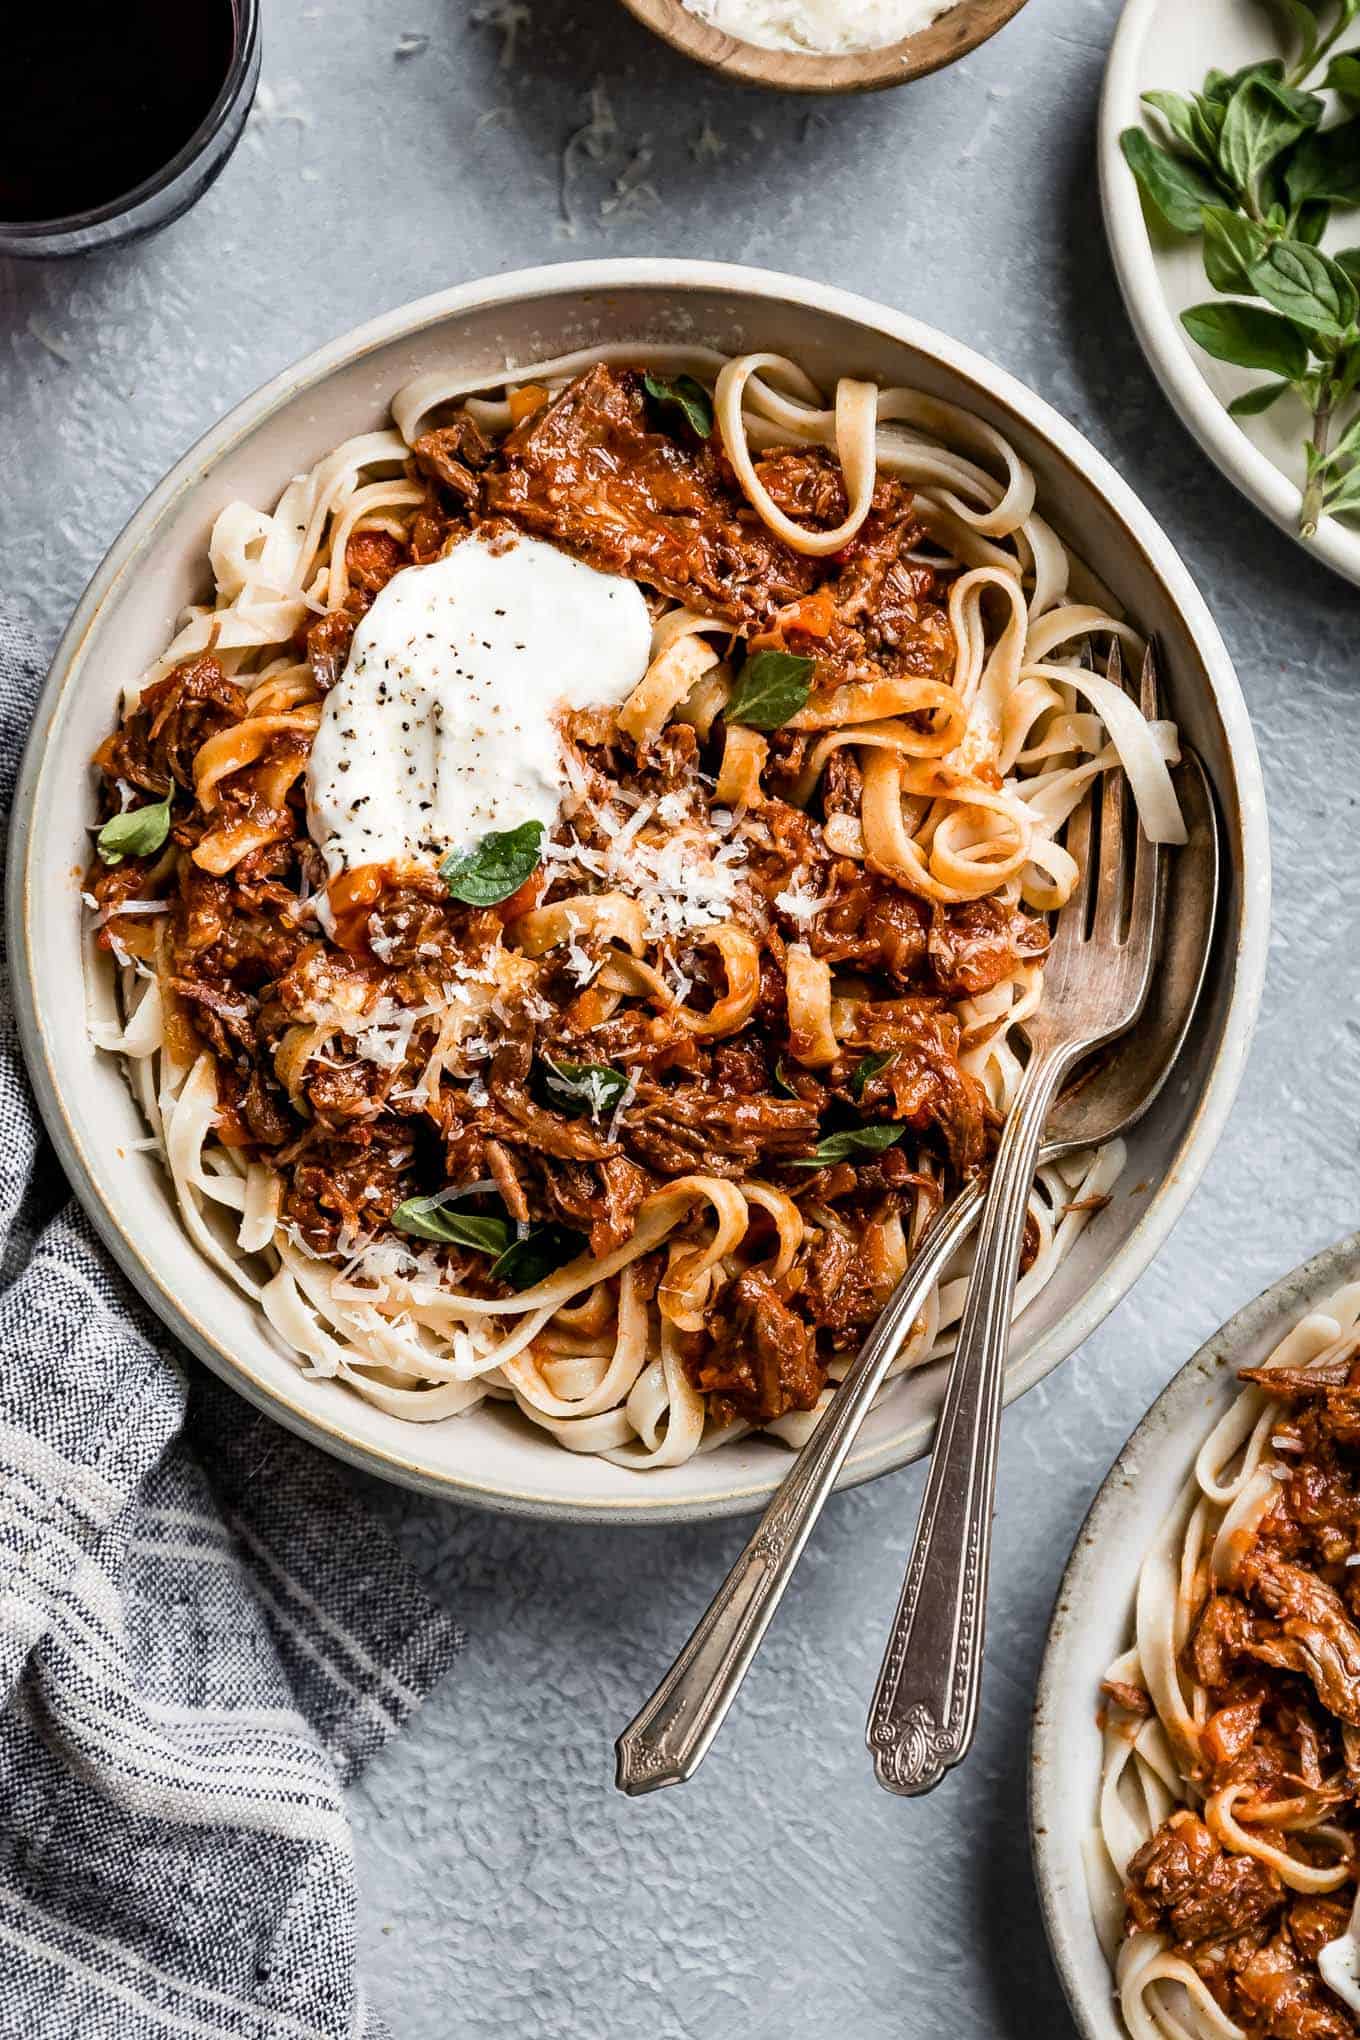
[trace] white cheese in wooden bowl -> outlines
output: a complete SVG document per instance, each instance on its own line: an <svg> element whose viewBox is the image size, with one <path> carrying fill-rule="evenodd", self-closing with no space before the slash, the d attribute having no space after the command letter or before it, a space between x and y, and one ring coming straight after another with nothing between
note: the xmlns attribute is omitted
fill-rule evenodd
<svg viewBox="0 0 1360 2040"><path fill-rule="evenodd" d="M796 52L840 55L888 46L928 26L953 5L955 0L684 0L690 12L738 40L767 48Z"/></svg>

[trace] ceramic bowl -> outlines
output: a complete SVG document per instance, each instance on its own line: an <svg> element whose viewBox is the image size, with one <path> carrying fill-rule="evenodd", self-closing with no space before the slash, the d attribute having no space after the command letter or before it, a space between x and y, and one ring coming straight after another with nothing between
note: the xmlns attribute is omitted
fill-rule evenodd
<svg viewBox="0 0 1360 2040"><path fill-rule="evenodd" d="M1118 142L1124 128L1141 125L1156 133L1139 96L1150 89L1197 91L1210 67L1230 71L1278 52L1267 8L1245 7L1236 0L1128 0L1120 19L1105 73L1099 121L1099 170L1104 222L1123 297L1143 353L1182 422L1229 481L1296 543L1304 474L1305 413L1289 399L1256 418L1234 419L1225 409L1229 401L1261 381L1261 374L1215 360L1192 342L1180 323L1181 311L1216 297L1204 273L1201 244L1149 219ZM1326 518L1305 550L1349 580L1360 585L1360 527ZM1346 246L1354 239L1352 215L1338 207L1324 245Z"/></svg>
<svg viewBox="0 0 1360 2040"><path fill-rule="evenodd" d="M889 45L840 55L766 48L739 39L695 14L680 0L622 0L631 13L675 49L723 75L772 89L798 92L843 93L872 90L908 83L954 62L978 48L1019 12L1026 0L958 0L929 25Z"/></svg>
<svg viewBox="0 0 1360 2040"><path fill-rule="evenodd" d="M1035 1867L1048 1938L1082 2040L1128 2040L1091 1915L1083 1852L1094 1829L1103 1751L1097 1718L1100 1679L1131 1638L1133 1600L1142 1560L1190 1474L1202 1440L1239 1393L1238 1369L1263 1362L1293 1323L1354 1277L1360 1264L1360 1232L1325 1250L1266 1290L1205 1343L1151 1406L1109 1472L1082 1527L1061 1583L1041 1671L1032 1730L1030 1808Z"/></svg>
<svg viewBox="0 0 1360 2040"><path fill-rule="evenodd" d="M184 1343L263 1409L337 1454L383 1475L444 1496L527 1514L657 1522L753 1510L787 1471L787 1450L759 1436L650 1474L571 1454L496 1405L444 1423L413 1426L373 1409L338 1382L308 1379L267 1337L262 1317L190 1245L157 1162L134 1146L144 1131L116 1061L92 1048L87 1030L79 891L94 803L87 761L114 722L119 687L165 647L181 606L204 595L208 537L215 514L234 497L270 506L286 481L344 438L382 423L394 391L433 365L498 382L509 367L602 341L702 341L727 350L778 347L830 382L840 372L914 386L972 409L1001 429L1036 469L1044 512L1161 646L1174 715L1209 767L1226 829L1226 891L1210 986L1178 1072L1133 1138L1123 1182L1016 1330L1006 1392L1019 1395L1077 1347L1125 1292L1165 1239L1212 1153L1238 1086L1261 991L1269 925L1267 828L1259 760L1235 675L1202 596L1168 540L1109 464L1057 414L998 368L923 324L845 292L752 269L666 260L591 262L503 276L449 290L378 318L283 373L215 426L155 490L114 545L81 601L44 687L22 769L13 819L8 920L21 1033L40 1106L73 1185L132 1282ZM920 1457L927 1447L941 1390L938 1368L905 1377L871 1416L843 1475L851 1485Z"/></svg>

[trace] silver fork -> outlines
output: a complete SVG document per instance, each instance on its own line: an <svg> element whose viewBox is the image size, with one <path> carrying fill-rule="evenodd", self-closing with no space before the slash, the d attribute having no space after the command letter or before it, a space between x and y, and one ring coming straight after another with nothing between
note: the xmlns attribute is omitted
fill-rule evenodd
<svg viewBox="0 0 1360 2040"><path fill-rule="evenodd" d="M715 1596L663 1680L617 1740L617 1784L627 1794L647 1793L692 1778L713 1742L757 1652L871 1406L925 1302L976 1224L985 1186L976 1178L936 1218L914 1250L910 1267ZM1202 883L1183 904L1179 925L1190 947L1172 972L1174 989L1145 1048L1151 1063L1140 1083L1118 1065L1080 1092L1101 1130L1094 1134L1087 1114L1078 1108L1057 1124L1053 1160L1096 1139L1112 1138L1145 1111L1174 1061L1194 1010L1209 947L1217 866L1211 794L1200 771L1199 834L1210 847L1206 871L1203 847L1192 869ZM1141 706L1148 716L1156 714L1156 679L1150 660L1145 669ZM1108 670L1119 678L1117 655Z"/></svg>
<svg viewBox="0 0 1360 2040"><path fill-rule="evenodd" d="M1104 774L1072 815L1066 840L1082 874L1072 898L1059 914L1045 968L1043 1005L1025 1024L1030 1058L999 1143L906 1579L869 1716L867 1737L879 1783L897 1794L929 1792L968 1752L974 1735L981 1684L995 1477L1004 1372L1028 1199L1045 1122L1064 1079L1084 1056L1134 1026L1146 998L1156 953L1161 858L1139 829L1129 860L1130 799L1123 774ZM1148 717L1156 715L1156 673L1150 650L1143 664L1139 703ZM1112 679L1120 671L1117 650L1109 665Z"/></svg>

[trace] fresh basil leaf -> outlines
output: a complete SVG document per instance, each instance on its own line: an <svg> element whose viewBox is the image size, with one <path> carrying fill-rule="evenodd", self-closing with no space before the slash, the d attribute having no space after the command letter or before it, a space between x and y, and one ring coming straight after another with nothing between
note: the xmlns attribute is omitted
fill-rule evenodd
<svg viewBox="0 0 1360 2040"><path fill-rule="evenodd" d="M797 1099L800 1095L788 1077L783 1058L777 1059L773 1073L773 1081L775 1088L791 1098Z"/></svg>
<svg viewBox="0 0 1360 2040"><path fill-rule="evenodd" d="M466 854L450 854L440 865L440 874L452 899L477 907L490 907L515 893L540 865L544 826L535 819L509 831L488 834Z"/></svg>
<svg viewBox="0 0 1360 2040"><path fill-rule="evenodd" d="M1265 254L1270 239L1264 228L1240 213L1219 205L1204 208L1202 215L1204 265L1209 281L1219 291L1248 293L1252 291L1249 275L1250 264Z"/></svg>
<svg viewBox="0 0 1360 2040"><path fill-rule="evenodd" d="M1308 134L1291 156L1285 179L1290 201L1296 208L1308 200L1347 205L1360 204L1360 116L1343 121L1319 133Z"/></svg>
<svg viewBox="0 0 1360 2040"><path fill-rule="evenodd" d="M461 1211L432 1197L417 1197L404 1201L392 1214L391 1223L398 1231L421 1239L463 1247L494 1256L502 1256L514 1238L513 1228L506 1219Z"/></svg>
<svg viewBox="0 0 1360 2040"><path fill-rule="evenodd" d="M1338 487L1325 496L1323 504L1324 513L1333 516L1360 510L1360 468L1353 468Z"/></svg>
<svg viewBox="0 0 1360 2040"><path fill-rule="evenodd" d="M1348 52L1332 57L1324 82L1327 89L1333 90L1349 105L1360 106L1360 53Z"/></svg>
<svg viewBox="0 0 1360 2040"><path fill-rule="evenodd" d="M1360 381L1360 344L1353 344L1339 352L1331 364L1328 379L1330 385L1333 406L1339 405L1355 390Z"/></svg>
<svg viewBox="0 0 1360 2040"><path fill-rule="evenodd" d="M1196 344L1214 357L1244 367L1268 370L1292 382L1302 377L1308 369L1308 348L1289 321L1260 306L1227 301L1210 301L1183 311L1180 321Z"/></svg>
<svg viewBox="0 0 1360 2040"><path fill-rule="evenodd" d="M1219 163L1233 184L1244 193L1253 193L1261 176L1277 157L1317 124L1323 110L1321 101L1312 95L1295 92L1276 81L1257 76L1249 78L1237 88L1228 104L1219 141Z"/></svg>
<svg viewBox="0 0 1360 2040"><path fill-rule="evenodd" d="M613 1109L627 1093L630 1080L627 1073L609 1065L553 1058L543 1055L541 1062L544 1089L553 1108L568 1116L589 1115L597 1120L603 1111Z"/></svg>
<svg viewBox="0 0 1360 2040"><path fill-rule="evenodd" d="M1345 270L1320 251L1292 238L1275 241L1251 267L1249 273L1256 292L1287 317L1326 337L1342 338L1357 317L1357 290Z"/></svg>
<svg viewBox="0 0 1360 2040"><path fill-rule="evenodd" d="M1218 158L1218 141L1224 117L1224 108L1215 104L1201 95L1196 95L1191 106L1191 126L1197 154L1211 166L1216 166Z"/></svg>
<svg viewBox="0 0 1360 2040"><path fill-rule="evenodd" d="M517 1291L529 1289L576 1258L586 1248L585 1235L554 1222L533 1227L527 1235L513 1242L492 1266L491 1275Z"/></svg>
<svg viewBox="0 0 1360 2040"><path fill-rule="evenodd" d="M1315 8L1306 0L1267 0L1269 4L1298 42L1298 56L1296 69L1301 75L1311 68L1317 53L1319 26Z"/></svg>
<svg viewBox="0 0 1360 2040"><path fill-rule="evenodd" d="M117 866L128 856L143 857L151 855L162 847L169 835L172 794L168 794L162 801L125 811L109 820L98 832L96 845L99 857L108 866Z"/></svg>
<svg viewBox="0 0 1360 2040"><path fill-rule="evenodd" d="M643 378L644 390L662 421L676 412L699 438L705 440L711 436L714 424L713 405L708 393L694 377L684 375L671 379L648 373Z"/></svg>
<svg viewBox="0 0 1360 2040"><path fill-rule="evenodd" d="M1212 170L1216 165L1216 149L1204 150L1202 125L1196 123L1196 109L1193 103L1175 92L1152 90L1141 94L1142 102L1159 113L1174 136L1183 143Z"/></svg>
<svg viewBox="0 0 1360 2040"><path fill-rule="evenodd" d="M1295 237L1310 246L1319 246L1330 218L1330 207L1327 202L1319 200L1308 200L1299 206L1295 217L1294 228Z"/></svg>
<svg viewBox="0 0 1360 2040"><path fill-rule="evenodd" d="M1230 402L1227 407L1229 414L1236 417L1259 415L1267 410L1292 387L1291 383L1282 381L1260 385L1239 395Z"/></svg>
<svg viewBox="0 0 1360 2040"><path fill-rule="evenodd" d="M743 666L725 712L727 722L769 731L785 725L803 709L811 693L815 659L766 649L750 657Z"/></svg>
<svg viewBox="0 0 1360 2040"><path fill-rule="evenodd" d="M1354 284L1360 285L1360 248L1350 248L1332 252L1331 258L1351 279Z"/></svg>
<svg viewBox="0 0 1360 2040"><path fill-rule="evenodd" d="M902 1124L874 1123L833 1133L822 1140L811 1156L794 1158L789 1166L815 1168L832 1165L860 1153L876 1154L884 1152L901 1138L906 1129Z"/></svg>
<svg viewBox="0 0 1360 2040"><path fill-rule="evenodd" d="M1360 414L1350 423L1331 448L1326 458L1328 466L1338 466L1349 461L1360 459Z"/></svg>
<svg viewBox="0 0 1360 2040"><path fill-rule="evenodd" d="M1195 163L1157 146L1141 128L1128 128L1120 137L1121 150L1143 193L1170 226L1185 235L1200 231L1202 208L1221 204L1222 192Z"/></svg>
<svg viewBox="0 0 1360 2040"><path fill-rule="evenodd" d="M1285 78L1284 60L1276 58L1251 62L1232 75L1212 68L1207 74L1204 85L1204 96L1212 104L1225 110L1236 90L1247 80L1259 77L1278 82Z"/></svg>
<svg viewBox="0 0 1360 2040"><path fill-rule="evenodd" d="M868 1083L883 1072L895 1059L894 1051L873 1051L862 1058L850 1076L849 1083L851 1091L856 1099L861 1099Z"/></svg>

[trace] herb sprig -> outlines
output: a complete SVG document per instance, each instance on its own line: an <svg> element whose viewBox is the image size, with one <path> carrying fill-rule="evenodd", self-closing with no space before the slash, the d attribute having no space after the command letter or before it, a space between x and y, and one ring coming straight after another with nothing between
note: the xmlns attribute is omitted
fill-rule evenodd
<svg viewBox="0 0 1360 2040"><path fill-rule="evenodd" d="M820 1168L841 1162L861 1153L877 1154L884 1152L899 1140L907 1129L903 1123L871 1123L847 1128L824 1137L809 1156L791 1158L789 1166L804 1168Z"/></svg>
<svg viewBox="0 0 1360 2040"><path fill-rule="evenodd" d="M440 863L440 875L451 898L478 908L488 908L512 896L534 874L542 860L543 824L533 819L512 830L487 834L465 853L451 853Z"/></svg>
<svg viewBox="0 0 1360 2040"><path fill-rule="evenodd" d="M648 372L643 379L646 396L664 430L677 422L687 426L698 439L705 440L711 436L714 424L713 404L709 394L695 378L684 374L670 380Z"/></svg>
<svg viewBox="0 0 1360 2040"><path fill-rule="evenodd" d="M396 1231L418 1239L460 1247L492 1257L489 1275L517 1290L528 1289L578 1256L587 1244L584 1234L554 1222L534 1225L521 1237L507 1217L469 1212L434 1196L409 1198L393 1212L391 1222Z"/></svg>
<svg viewBox="0 0 1360 2040"><path fill-rule="evenodd" d="M1273 0L1295 45L1291 65L1278 58L1252 63L1233 74L1210 70L1199 93L1147 92L1142 101L1160 121L1165 141L1132 127L1121 135L1121 149L1148 202L1176 233L1200 236L1207 279L1221 296L1184 311L1181 321L1192 339L1214 358L1267 373L1272 379L1247 390L1227 407L1237 418L1261 414L1288 394L1302 403L1309 417L1299 529L1312 538L1322 517L1360 509L1360 247L1327 254L1319 247L1334 206L1360 206L1360 52L1333 53L1334 45L1360 13L1360 0ZM1328 90L1340 99L1343 117L1323 127Z"/></svg>
<svg viewBox="0 0 1360 2040"><path fill-rule="evenodd" d="M587 1115L598 1121L604 1111L616 1109L624 1100L629 1090L630 1079L627 1072L606 1064L574 1061L545 1055L541 1059L542 1085L549 1104L564 1116L575 1117Z"/></svg>
<svg viewBox="0 0 1360 2040"><path fill-rule="evenodd" d="M114 867L122 863L127 856L143 857L152 855L163 846L170 832L173 788L162 800L136 808L128 809L110 819L98 832L96 843L99 857L106 866Z"/></svg>
<svg viewBox="0 0 1360 2040"><path fill-rule="evenodd" d="M811 693L816 661L810 657L771 650L760 650L747 659L741 670L725 711L726 722L771 732L792 720L805 707Z"/></svg>

